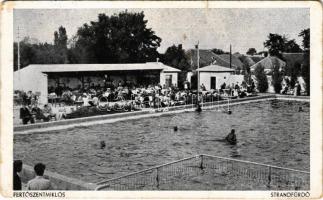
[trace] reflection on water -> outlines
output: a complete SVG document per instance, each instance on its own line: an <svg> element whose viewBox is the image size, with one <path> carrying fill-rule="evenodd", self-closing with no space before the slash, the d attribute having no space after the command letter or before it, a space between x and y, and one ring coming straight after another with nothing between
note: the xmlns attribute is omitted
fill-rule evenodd
<svg viewBox="0 0 323 200"><path fill-rule="evenodd" d="M133 120L125 122L97 125L89 127L81 127L53 132L30 135L14 135L14 157L21 159L27 164L32 165L39 161L46 164L48 169L71 177L79 178L85 181L96 182L103 179L115 177L164 163L199 154L206 154L222 156L304 170L309 170L309 104L305 103L274 100L249 104L236 105L231 107L233 113L229 115L215 109L211 111L205 111L200 113L192 112ZM236 131L238 143L234 146L218 141L227 135L233 127ZM104 141L106 145L104 149L100 149L100 141ZM304 112L298 112L300 106L303 108ZM179 127L177 131L173 131L175 126Z"/></svg>
<svg viewBox="0 0 323 200"><path fill-rule="evenodd" d="M230 155L231 157L236 158L241 156L240 153L239 145L234 145L232 146L231 144L231 148Z"/></svg>

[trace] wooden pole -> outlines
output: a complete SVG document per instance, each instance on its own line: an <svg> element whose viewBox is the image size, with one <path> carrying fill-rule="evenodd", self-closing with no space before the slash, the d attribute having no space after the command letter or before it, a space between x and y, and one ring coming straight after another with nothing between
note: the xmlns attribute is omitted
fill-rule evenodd
<svg viewBox="0 0 323 200"><path fill-rule="evenodd" d="M197 47L197 105L199 102L199 94L200 80L199 65L200 65L199 62L200 58L199 53L199 42L198 40Z"/></svg>
<svg viewBox="0 0 323 200"><path fill-rule="evenodd" d="M18 28L18 34L17 32L18 36L17 35L18 39L18 46L17 44L18 50L18 54L17 52L18 56L18 61L17 62L18 72L20 69L20 40L19 29L19 25Z"/></svg>
<svg viewBox="0 0 323 200"><path fill-rule="evenodd" d="M230 70L232 66L232 54L231 43L230 45Z"/></svg>

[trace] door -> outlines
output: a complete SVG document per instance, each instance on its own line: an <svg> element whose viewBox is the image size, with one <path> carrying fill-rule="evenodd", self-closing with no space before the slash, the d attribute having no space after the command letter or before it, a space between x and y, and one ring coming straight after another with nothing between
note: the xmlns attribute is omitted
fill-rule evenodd
<svg viewBox="0 0 323 200"><path fill-rule="evenodd" d="M165 75L165 81L166 87L170 87L172 84L172 75Z"/></svg>
<svg viewBox="0 0 323 200"><path fill-rule="evenodd" d="M210 87L211 85L210 89L216 89L216 77L211 77L211 82Z"/></svg>

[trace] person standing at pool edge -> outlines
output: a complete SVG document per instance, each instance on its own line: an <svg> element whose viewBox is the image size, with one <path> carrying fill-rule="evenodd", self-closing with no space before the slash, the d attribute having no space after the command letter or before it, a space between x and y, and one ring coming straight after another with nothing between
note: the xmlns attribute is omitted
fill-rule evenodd
<svg viewBox="0 0 323 200"><path fill-rule="evenodd" d="M17 174L20 173L22 170L22 166L23 164L21 160L16 160L14 161L13 176L13 190L21 190L22 188L21 179L19 175Z"/></svg>

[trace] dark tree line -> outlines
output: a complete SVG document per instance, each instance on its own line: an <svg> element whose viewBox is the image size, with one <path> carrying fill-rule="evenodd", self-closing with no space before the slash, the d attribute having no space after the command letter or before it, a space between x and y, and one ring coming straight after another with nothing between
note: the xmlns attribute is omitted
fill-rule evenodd
<svg viewBox="0 0 323 200"><path fill-rule="evenodd" d="M264 46L269 49L268 50L268 51L271 56L275 56L283 60L284 59L282 55L282 53L298 53L302 52L302 50L299 45L298 45L294 39L290 40L284 35L274 34L270 33L268 36L268 39L264 42Z"/></svg>
<svg viewBox="0 0 323 200"><path fill-rule="evenodd" d="M302 63L295 62L293 66L288 66L282 71L279 70L278 65L274 63L274 67L272 75L272 79L275 92L279 93L282 87L281 83L283 79L283 76L290 76L291 78L289 85L294 86L298 76L302 76L304 80L307 94L310 95L310 29L306 29L299 32L299 37L302 37L302 45L303 49L296 43L294 39L288 41L287 37L276 34L269 34L268 39L264 42L264 46L268 48L269 53L271 56L275 56L285 61L284 57L283 57L282 53L303 53L303 59ZM258 73L258 77L261 77L256 81L261 82L267 81L263 77L263 75L259 76L259 73L264 73L264 71L260 69L256 71ZM265 87L259 86L261 88Z"/></svg>
<svg viewBox="0 0 323 200"><path fill-rule="evenodd" d="M20 43L20 69L30 64L60 64L69 63L68 56L67 41L67 37L65 28L61 26L58 31L59 32L55 31L54 36L54 44L44 43L36 43L32 42L30 38L26 37ZM18 70L18 62L17 64L18 56L18 45L16 41L14 44L14 70Z"/></svg>
<svg viewBox="0 0 323 200"><path fill-rule="evenodd" d="M303 58L303 62L301 68L301 74L306 84L306 90L308 95L310 95L310 29L305 29L300 32L299 36L303 38L302 43L302 44L304 51Z"/></svg>
<svg viewBox="0 0 323 200"><path fill-rule="evenodd" d="M74 60L83 63L133 63L155 61L158 56L157 48L160 46L161 40L150 28L147 28L147 20L144 19L144 13L129 13L126 11L110 16L103 14L99 14L98 21L93 21L89 24L85 24L78 29L76 36L72 45L71 52Z"/></svg>
<svg viewBox="0 0 323 200"><path fill-rule="evenodd" d="M20 41L21 67L22 68L30 64L43 64L86 63L135 63L155 61L159 54L157 50L161 42L161 38L155 35L154 31L147 27L147 21L143 12L137 13L130 13L126 11L110 16L99 14L97 21L93 21L80 27L75 35L69 41L66 31L64 27L59 27L58 31L54 31L54 44L43 43L33 44L26 40ZM14 69L17 70L17 43L14 43Z"/></svg>

